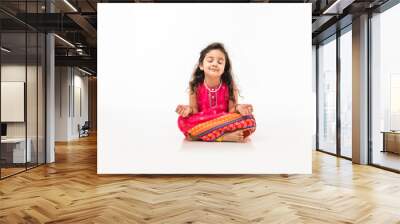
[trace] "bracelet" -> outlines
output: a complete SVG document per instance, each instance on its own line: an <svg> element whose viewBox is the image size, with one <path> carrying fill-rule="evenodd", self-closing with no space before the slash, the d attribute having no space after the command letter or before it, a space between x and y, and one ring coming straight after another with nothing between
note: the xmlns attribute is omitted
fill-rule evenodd
<svg viewBox="0 0 400 224"><path fill-rule="evenodd" d="M215 140L218 142L222 142L223 140L223 136L220 137Z"/></svg>

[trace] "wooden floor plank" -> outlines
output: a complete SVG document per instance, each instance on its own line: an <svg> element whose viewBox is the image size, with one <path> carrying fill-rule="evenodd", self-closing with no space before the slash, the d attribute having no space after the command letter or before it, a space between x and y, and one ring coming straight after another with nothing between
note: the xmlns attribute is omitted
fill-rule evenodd
<svg viewBox="0 0 400 224"><path fill-rule="evenodd" d="M56 144L56 163L42 166L0 181L0 223L400 223L400 175L369 166L356 165L347 160L341 159L319 152L313 152L313 175L128 175L96 175L96 135L76 141Z"/></svg>

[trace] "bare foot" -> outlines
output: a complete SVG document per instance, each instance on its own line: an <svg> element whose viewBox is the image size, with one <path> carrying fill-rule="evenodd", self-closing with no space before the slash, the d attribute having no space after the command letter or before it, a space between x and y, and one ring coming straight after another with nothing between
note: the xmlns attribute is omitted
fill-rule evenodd
<svg viewBox="0 0 400 224"><path fill-rule="evenodd" d="M185 140L190 141L199 141L199 139L188 136L186 136Z"/></svg>
<svg viewBox="0 0 400 224"><path fill-rule="evenodd" d="M244 140L244 135L242 130L237 130L237 131L224 134L223 136L223 140L221 141L232 142L243 142Z"/></svg>

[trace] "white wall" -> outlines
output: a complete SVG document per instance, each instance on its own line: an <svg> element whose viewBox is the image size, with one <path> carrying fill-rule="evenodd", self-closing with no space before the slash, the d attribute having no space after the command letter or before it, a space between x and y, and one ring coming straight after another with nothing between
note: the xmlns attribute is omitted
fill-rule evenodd
<svg viewBox="0 0 400 224"><path fill-rule="evenodd" d="M76 94L73 96L74 102L74 106L72 115L71 126L72 127L71 131L71 135L75 138L79 137L78 129L77 128L78 124L83 125L85 121L88 121L88 77L86 76L81 76L84 74L79 71L80 70L74 69L74 80L73 84L74 88L74 93L72 94Z"/></svg>
<svg viewBox="0 0 400 224"><path fill-rule="evenodd" d="M55 94L55 110L56 128L55 141L67 141L75 139L79 137L78 128L78 124L83 125L84 122L88 120L88 78L81 72L75 68L69 67L56 67L56 81L55 85L56 89ZM82 105L81 114L77 105Z"/></svg>
<svg viewBox="0 0 400 224"><path fill-rule="evenodd" d="M55 70L55 141L68 141L68 132L69 126L68 122L69 112L69 88L70 81L69 68L67 67L56 67Z"/></svg>
<svg viewBox="0 0 400 224"><path fill-rule="evenodd" d="M314 127L311 58L312 51L311 34L311 4L149 4L98 4L98 128L98 173L159 173L226 173L311 173L312 125ZM239 98L239 103L251 103L254 107L254 115L257 122L257 129L249 142L244 144L226 143L190 142L185 141L177 126L176 104L188 104L188 81L202 49L214 41L224 42L231 59L236 80L244 98Z"/></svg>

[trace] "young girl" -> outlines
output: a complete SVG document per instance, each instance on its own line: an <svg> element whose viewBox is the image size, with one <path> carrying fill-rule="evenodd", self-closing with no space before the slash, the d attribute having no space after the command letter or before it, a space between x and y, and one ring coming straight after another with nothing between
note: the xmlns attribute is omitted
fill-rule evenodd
<svg viewBox="0 0 400 224"><path fill-rule="evenodd" d="M255 131L256 124L253 115L252 117L253 107L249 104L238 104L238 91L232 77L231 65L229 57L222 43L212 43L201 51L198 63L189 84L190 89L189 98L189 105L177 105L176 112L180 115L178 119L178 126L188 140L219 141L242 142L252 133Z"/></svg>

